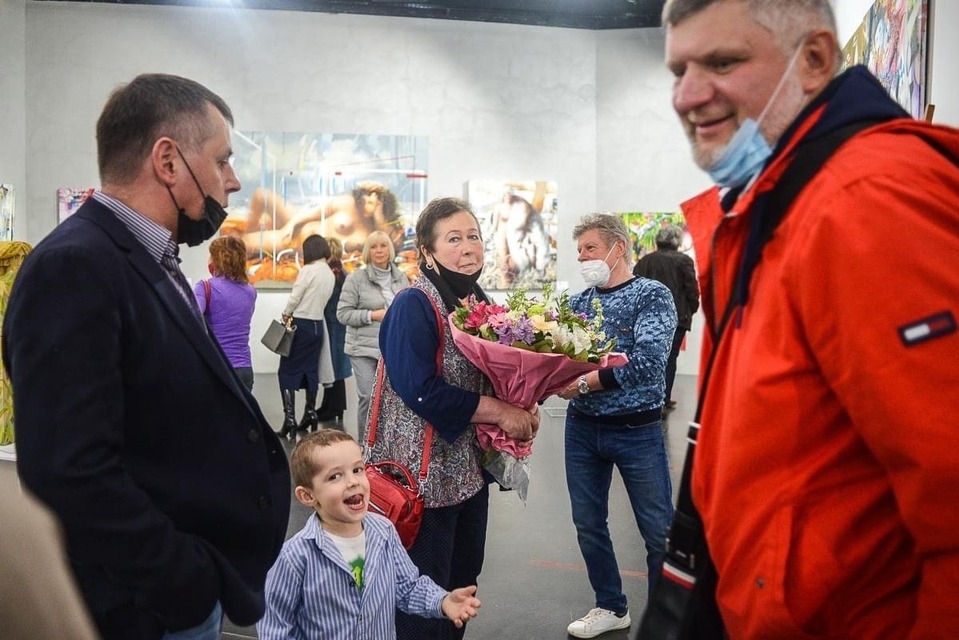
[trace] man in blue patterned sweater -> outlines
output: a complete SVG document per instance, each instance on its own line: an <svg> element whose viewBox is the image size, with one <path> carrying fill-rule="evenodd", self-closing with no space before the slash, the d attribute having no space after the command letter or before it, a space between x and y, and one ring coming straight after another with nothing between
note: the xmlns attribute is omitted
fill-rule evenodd
<svg viewBox="0 0 959 640"><path fill-rule="evenodd" d="M559 395L570 400L565 429L565 459L567 483L579 545L596 598L596 607L567 627L568 634L578 638L591 638L611 630L628 628L631 622L607 523L609 490L614 465L622 476L639 529L645 542L650 589L661 570L665 547L665 538L673 516L669 470L661 426L661 413L665 395L665 368L678 318L670 290L660 282L631 275L630 240L623 219L610 214L586 215L574 229L581 274L588 288L570 299L573 310L594 317L594 299L601 303L604 332L616 340L616 350L626 353L630 361L624 366L595 371L581 377Z"/></svg>

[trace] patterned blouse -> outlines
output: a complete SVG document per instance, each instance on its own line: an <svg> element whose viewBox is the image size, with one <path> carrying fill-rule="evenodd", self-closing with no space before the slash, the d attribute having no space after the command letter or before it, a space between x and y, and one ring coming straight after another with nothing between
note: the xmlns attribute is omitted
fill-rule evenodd
<svg viewBox="0 0 959 640"><path fill-rule="evenodd" d="M427 376L418 390L404 401L390 382L391 377L407 374L410 362L386 362L389 353L402 353L402 345L392 344L384 350L378 368L385 365L376 438L370 457L371 461L396 460L407 466L415 477L421 467L427 420L410 406L435 398L438 392L459 396L465 391L478 402L478 394L492 395L492 387L488 379L460 353L454 344L445 314L441 313L442 323L438 328L435 313L427 321L428 327L397 314L404 309L398 302L403 296L426 296L437 309L445 309L438 290L422 275L406 290L400 293L388 313L390 323L400 330L389 330L389 340L432 341L434 354L439 345L439 329L444 333L442 372ZM475 425L469 424L451 443L440 432L450 435L446 425L437 425L432 442L427 480L421 488L427 508L448 506L461 503L476 494L486 484L481 465L482 452L476 438ZM373 387L371 413L372 418L379 389L379 371ZM432 407L417 407L424 414L430 415ZM411 356L401 360L414 360Z"/></svg>

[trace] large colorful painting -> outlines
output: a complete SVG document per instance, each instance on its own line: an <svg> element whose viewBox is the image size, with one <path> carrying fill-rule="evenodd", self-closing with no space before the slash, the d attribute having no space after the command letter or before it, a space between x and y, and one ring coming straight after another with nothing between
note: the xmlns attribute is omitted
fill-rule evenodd
<svg viewBox="0 0 959 640"><path fill-rule="evenodd" d="M473 180L466 183L466 196L479 220L485 243L485 264L479 283L486 290L501 290L521 288L529 290L537 290L556 280L556 243L558 208L557 183L552 181L518 180L513 181Z"/></svg>
<svg viewBox="0 0 959 640"><path fill-rule="evenodd" d="M254 285L263 288L285 288L293 284L300 266L300 249L305 238L315 234L339 239L343 246L345 270L351 271L360 265L362 248L367 235L374 230L382 230L392 238L397 254L397 265L408 273L415 273L414 217L427 203L427 141L426 137L359 134L264 132L234 132L233 144L235 155L234 168L242 185L242 190L230 196L229 217L221 228L221 235L239 235L247 245L249 277Z"/></svg>
<svg viewBox="0 0 959 640"><path fill-rule="evenodd" d="M633 244L634 260L637 261L648 253L656 250L655 238L660 229L668 225L674 225L684 229L684 242L679 251L691 253L691 240L686 229L686 224L683 214L679 212L619 212L625 223Z"/></svg>
<svg viewBox="0 0 959 640"><path fill-rule="evenodd" d="M926 72L928 29L928 0L876 0L864 17L863 22L843 49L844 65L848 67L857 64L865 64L895 100L916 118L922 117L926 98Z"/></svg>

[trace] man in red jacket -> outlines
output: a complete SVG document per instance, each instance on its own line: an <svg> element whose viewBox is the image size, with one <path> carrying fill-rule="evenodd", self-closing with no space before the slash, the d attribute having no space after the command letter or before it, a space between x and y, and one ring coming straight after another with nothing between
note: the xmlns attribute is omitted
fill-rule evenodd
<svg viewBox="0 0 959 640"><path fill-rule="evenodd" d="M730 639L745 638L959 638L959 447L954 446L959 420L959 335L956 330L959 272L953 266L959 251L959 132L911 120L862 66L837 75L840 51L828 0L668 0L664 9L667 65L674 75L673 105L690 140L696 162L718 186L683 205L696 247L706 325L702 370L714 356L701 410L701 430L693 470L692 493L718 573L717 601ZM845 130L857 131L819 164L804 188L777 209L786 214L767 240L761 232L790 179L779 179L817 141Z"/></svg>

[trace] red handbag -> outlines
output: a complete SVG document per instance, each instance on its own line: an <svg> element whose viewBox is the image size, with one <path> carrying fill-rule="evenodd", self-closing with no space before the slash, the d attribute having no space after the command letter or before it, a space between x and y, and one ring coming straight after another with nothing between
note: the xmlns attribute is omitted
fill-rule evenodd
<svg viewBox="0 0 959 640"><path fill-rule="evenodd" d="M431 424L427 423L423 447L424 451L418 478L414 477L406 466L396 460L385 460L367 463L365 468L370 487L369 505L371 510L389 519L394 525L405 548L411 548L417 537L425 508L420 486L426 481L434 430ZM377 368L376 390L367 427L367 450L372 451L376 436L385 372L385 361L381 358ZM440 340L437 356L437 372L441 374L445 339L445 333L442 316L433 304L437 317Z"/></svg>

